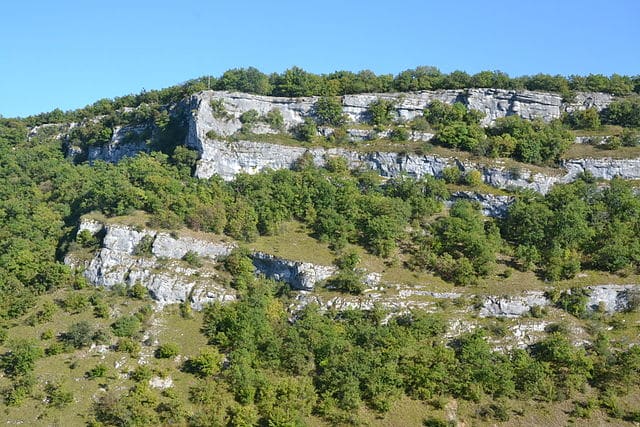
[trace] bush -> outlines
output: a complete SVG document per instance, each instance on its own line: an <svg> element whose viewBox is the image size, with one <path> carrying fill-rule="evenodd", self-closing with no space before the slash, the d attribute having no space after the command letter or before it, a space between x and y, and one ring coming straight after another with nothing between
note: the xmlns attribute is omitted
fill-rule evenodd
<svg viewBox="0 0 640 427"><path fill-rule="evenodd" d="M153 235L144 235L139 242L135 247L132 254L139 256L144 256L152 254L152 249L153 243L155 239Z"/></svg>
<svg viewBox="0 0 640 427"><path fill-rule="evenodd" d="M229 113L227 112L226 108L222 99L212 99L210 102L211 111L214 118L224 120L229 120L231 117Z"/></svg>
<svg viewBox="0 0 640 427"><path fill-rule="evenodd" d="M327 125L335 127L342 126L346 121L346 117L343 113L341 102L337 99L333 97L321 97L314 105L314 110L316 121L319 125Z"/></svg>
<svg viewBox="0 0 640 427"><path fill-rule="evenodd" d="M619 149L622 145L622 140L619 136L615 135L608 138L606 143L605 148L609 150L615 150Z"/></svg>
<svg viewBox="0 0 640 427"><path fill-rule="evenodd" d="M64 407L73 402L74 400L72 392L64 389L58 384L50 383L45 386L45 391L47 394L47 400L49 405L59 409Z"/></svg>
<svg viewBox="0 0 640 427"><path fill-rule="evenodd" d="M136 299L141 300L148 298L149 294L149 293L148 289L139 282L136 282L133 286L128 289L128 295L132 298Z"/></svg>
<svg viewBox="0 0 640 427"><path fill-rule="evenodd" d="M273 130L282 132L284 129L284 119L282 114L280 110L274 108L267 113L264 119L269 125Z"/></svg>
<svg viewBox="0 0 640 427"><path fill-rule="evenodd" d="M93 342L97 344L104 345L109 344L111 340L111 336L108 330L102 329L98 329L94 334L92 338Z"/></svg>
<svg viewBox="0 0 640 427"><path fill-rule="evenodd" d="M467 110L465 106L458 102L452 105L450 105L438 100L435 100L430 103L428 107L423 110L423 116L429 124L437 128L441 126L450 124L454 122L459 122L464 120Z"/></svg>
<svg viewBox="0 0 640 427"><path fill-rule="evenodd" d="M393 129L390 135L390 140L398 142L403 142L408 141L410 136L408 130L404 127L395 127L397 128Z"/></svg>
<svg viewBox="0 0 640 427"><path fill-rule="evenodd" d="M154 353L156 358L160 359L167 358L171 358L175 357L179 354L180 350L177 344L173 343L166 343L159 346Z"/></svg>
<svg viewBox="0 0 640 427"><path fill-rule="evenodd" d="M257 123L260 117L259 113L255 109L251 109L241 114L239 118L240 122L246 125L251 125Z"/></svg>
<svg viewBox="0 0 640 427"><path fill-rule="evenodd" d="M74 314L82 312L85 308L89 306L89 302L86 296L80 293L72 292L62 301L62 306L65 311L69 313L74 313Z"/></svg>
<svg viewBox="0 0 640 427"><path fill-rule="evenodd" d="M587 309L586 304L590 294L589 290L584 288L573 288L569 290L561 292L558 296L552 299L556 307L560 308L577 317L581 317L585 314Z"/></svg>
<svg viewBox="0 0 640 427"><path fill-rule="evenodd" d="M598 110L594 108L588 108L590 109L574 111L570 114L565 116L564 121L570 126L574 129L579 129L594 130L600 128L601 124L600 116Z"/></svg>
<svg viewBox="0 0 640 427"><path fill-rule="evenodd" d="M97 238L89 230L85 229L77 234L76 240L82 247L87 248L94 249L98 247L99 243Z"/></svg>
<svg viewBox="0 0 640 427"><path fill-rule="evenodd" d="M357 295L362 293L365 289L365 285L363 284L361 276L355 273L351 272L344 271L340 272L331 278L327 280L327 287L333 289L352 294Z"/></svg>
<svg viewBox="0 0 640 427"><path fill-rule="evenodd" d="M637 128L640 127L640 95L628 98L613 101L602 113L603 119L606 123L626 127L633 127Z"/></svg>
<svg viewBox="0 0 640 427"><path fill-rule="evenodd" d="M621 137L621 141L623 146L628 147L635 147L640 146L640 132L630 129L623 129Z"/></svg>
<svg viewBox="0 0 640 427"><path fill-rule="evenodd" d="M94 305L94 316L97 318L107 318L109 317L110 309L109 305L108 305L104 302L100 302Z"/></svg>
<svg viewBox="0 0 640 427"><path fill-rule="evenodd" d="M60 342L55 342L50 345L50 346L46 348L44 352L46 356L53 356L64 353L66 348L64 344Z"/></svg>
<svg viewBox="0 0 640 427"><path fill-rule="evenodd" d="M81 321L71 325L70 330L63 334L61 338L63 342L77 349L88 346L92 343L92 339L94 334L94 330L92 326L86 321Z"/></svg>
<svg viewBox="0 0 640 427"><path fill-rule="evenodd" d="M90 379L100 378L104 378L108 369L106 365L102 363L100 363L85 373L85 376Z"/></svg>
<svg viewBox="0 0 640 427"><path fill-rule="evenodd" d="M140 365L131 372L129 376L133 381L138 382L143 382L147 381L151 379L153 375L153 371L148 366L144 365Z"/></svg>
<svg viewBox="0 0 640 427"><path fill-rule="evenodd" d="M384 126L390 124L393 120L395 111L395 107L393 101L380 98L369 104L368 108L368 112L370 119L371 124L375 126Z"/></svg>
<svg viewBox="0 0 640 427"><path fill-rule="evenodd" d="M308 142L312 142L317 135L318 131L316 124L310 117L306 117L303 123L297 125L294 131L294 135L298 140Z"/></svg>
<svg viewBox="0 0 640 427"><path fill-rule="evenodd" d="M9 351L1 356L0 361L0 367L3 368L6 375L13 378L26 375L32 373L35 366L35 362L43 356L43 352L42 348L32 341L26 340L17 340L9 345Z"/></svg>
<svg viewBox="0 0 640 427"><path fill-rule="evenodd" d="M436 140L445 146L464 150L474 152L479 148L486 137L483 128L476 124L468 124L464 122L453 122L453 123L443 126L436 135Z"/></svg>
<svg viewBox="0 0 640 427"><path fill-rule="evenodd" d="M141 327L141 323L139 319L135 316L122 316L115 321L111 326L114 334L118 337L131 337L137 333Z"/></svg>
<svg viewBox="0 0 640 427"><path fill-rule="evenodd" d="M468 172L467 172L464 177L464 183L468 185L473 187L477 187L481 185L483 182L482 175L480 171L476 170L472 170Z"/></svg>
<svg viewBox="0 0 640 427"><path fill-rule="evenodd" d="M197 356L186 361L184 366L184 370L197 376L203 378L215 375L220 372L222 362L223 358L221 354L211 348L202 352Z"/></svg>
<svg viewBox="0 0 640 427"><path fill-rule="evenodd" d="M442 172L442 177L445 181L446 182L450 184L457 184L461 181L462 175L462 173L458 167L452 166L453 167L448 167L443 169Z"/></svg>
<svg viewBox="0 0 640 427"><path fill-rule="evenodd" d="M193 267L197 268L202 267L203 264L201 259L198 253L194 251L188 250L182 258L183 262L184 261L192 267Z"/></svg>
<svg viewBox="0 0 640 427"><path fill-rule="evenodd" d="M116 345L116 350L122 352L128 353L132 357L137 357L140 351L140 344L136 342L129 338L121 338Z"/></svg>

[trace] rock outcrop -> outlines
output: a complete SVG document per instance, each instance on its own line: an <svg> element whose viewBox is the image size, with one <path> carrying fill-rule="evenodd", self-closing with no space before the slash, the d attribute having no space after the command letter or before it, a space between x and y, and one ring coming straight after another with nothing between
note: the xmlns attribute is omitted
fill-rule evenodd
<svg viewBox="0 0 640 427"><path fill-rule="evenodd" d="M590 294L587 303L587 309L591 311L602 311L610 313L626 311L634 308L634 305L640 302L638 298L640 295L640 287L632 285L601 285L599 286L591 286L587 287Z"/></svg>
<svg viewBox="0 0 640 427"><path fill-rule="evenodd" d="M309 291L313 290L316 284L329 278L338 270L332 266L324 266L306 262L293 261L284 259L268 254L261 252L255 252L251 256L256 272L263 275L268 278L284 282L290 285L292 289L299 290Z"/></svg>
<svg viewBox="0 0 640 427"><path fill-rule="evenodd" d="M447 204L452 204L456 201L461 200L467 200L478 204L481 208L483 215L496 218L502 218L506 216L509 207L514 199L512 196L505 196L466 191L459 191L451 194L451 199Z"/></svg>
<svg viewBox="0 0 640 427"><path fill-rule="evenodd" d="M282 113L285 128L290 129L303 121L304 117L314 114L313 107L316 98L279 98L224 92L201 92L188 100L191 116L186 144L200 153L195 175L207 179L216 173L226 180L231 180L239 173L257 173L264 170L290 168L305 154L309 154L317 165L323 166L327 157L339 156L346 159L349 167L374 170L384 177L393 177L403 174L417 178L427 175L439 176L444 168L457 167L463 172L479 170L485 183L498 188L523 188L545 193L556 183L570 182L583 170L605 179L618 175L631 179L640 178L640 159L619 160L615 159L601 159L567 160L563 165L567 172L559 170L554 174L547 174L522 168L515 173L513 169L505 166L485 164L429 155L379 151L363 152L337 148L310 148L244 140L231 141L224 138L237 132L242 126L239 118L242 113L252 109L263 115L275 108ZM558 95L533 92L518 92L488 89L474 89L467 91L446 91L403 94L372 94L350 95L343 97L343 111L355 123L367 121L367 106L377 98L394 100L399 119L408 120L421 114L425 106L435 99L450 103L463 102L473 108L483 107L490 121L512 114L519 114L526 118L540 117L550 119L558 117L564 110L590 107L603 108L613 99L608 95L596 94L580 94L574 104L563 104ZM211 107L212 99L225 105L225 118L215 117ZM365 139L370 138L370 131L351 129L354 138ZM428 139L432 134L412 135L414 139Z"/></svg>
<svg viewBox="0 0 640 427"><path fill-rule="evenodd" d="M95 235L103 235L101 248L88 259L70 252L64 261L69 265L84 268L84 274L90 283L109 288L119 284L132 285L138 282L148 288L151 295L160 305L189 301L193 308L200 309L206 303L217 301L231 301L235 299L235 291L219 283L213 262L229 254L236 245L232 242L214 241L188 236L178 236L158 231L117 224L106 224L92 219L82 219L78 231L86 230ZM414 309L432 309L438 300L453 300L473 296L463 292L436 292L423 285L406 285L383 282L379 273L370 271L363 279L366 287L362 295L314 293L318 285L336 273L336 267L286 259L262 252L250 254L257 274L286 283L298 292L290 309L293 314L308 304L318 304L322 310L371 309L377 306L396 313ZM487 295L475 297L479 317L515 318L530 315L532 308L553 306L543 291L530 291L519 295L497 296ZM589 295L586 305L586 310L612 313L632 309L640 303L640 285L602 285L587 287ZM198 255L203 262L201 266L193 266L181 259L190 251ZM470 302L466 302L464 310L470 309ZM466 193L463 197L474 197Z"/></svg>
<svg viewBox="0 0 640 427"><path fill-rule="evenodd" d="M429 175L439 176L445 167L459 167L461 171L480 170L484 183L499 188L525 188L545 194L555 183L570 182L582 171L590 172L597 178L609 179L617 175L630 179L640 179L640 159L583 159L567 160L556 173L533 172L524 167L515 175L512 168L434 156L381 151L365 152L335 148L330 149L283 145L247 140L231 141L227 139L243 128L240 115L254 109L262 118L275 109L282 114L284 130L291 130L307 117L315 115L314 107L317 97L295 98L274 97L237 93L206 91L192 96L172 109L176 111L187 111L190 115L185 144L200 153L195 175L205 179L217 174L229 181L239 173L256 173L266 169L278 169L289 168L306 153L310 153L316 164L323 165L327 157L338 156L346 158L350 168L361 168L375 170L383 177L392 177L404 174L414 177ZM528 119L539 118L549 120L559 117L563 112L587 108L604 109L613 99L612 95L597 93L579 93L571 103L564 102L559 95L540 92L493 89L467 89L424 92L345 95L342 100L344 114L355 124L368 121L368 105L376 99L387 99L394 102L396 118L401 121L416 118L434 100L450 103L459 102L485 113L484 124L490 124L498 118L516 114ZM109 144L99 147L90 147L85 154L90 162L98 160L114 162L150 149L140 136L153 130L144 125L117 128ZM352 140L367 140L375 137L376 131L356 128L347 128L347 135ZM267 134L280 132L262 121L251 125L253 134ZM427 141L433 137L431 133L414 131L407 136L413 141ZM68 147L68 156L83 155L76 147Z"/></svg>
<svg viewBox="0 0 640 427"><path fill-rule="evenodd" d="M596 178L609 180L616 176L626 179L640 179L640 158L634 159L621 159L603 158L601 159L573 159L564 161L562 165L567 171L567 175L562 179L569 181L581 173L585 172L589 172Z"/></svg>
<svg viewBox="0 0 640 427"><path fill-rule="evenodd" d="M480 317L505 317L509 318L518 317L529 314L534 307L544 307L550 304L550 301L545 297L544 292L528 292L523 295L515 296L502 296L504 297L491 296L485 297L479 313Z"/></svg>
<svg viewBox="0 0 640 427"><path fill-rule="evenodd" d="M137 125L133 126L115 127L111 140L108 144L101 146L92 146L88 147L87 152L88 161L92 163L97 160L100 160L111 163L117 163L123 158L133 156L140 152L149 152L150 148L147 141L142 140L141 137L145 132L150 132L149 125Z"/></svg>
<svg viewBox="0 0 640 427"><path fill-rule="evenodd" d="M104 224L93 220L82 220L78 231L87 230L93 234L104 233L101 247L90 260L83 260L69 253L65 259L65 263L74 267L84 268L83 274L92 285L110 288L119 284L131 286L138 282L144 285L149 291L153 299L161 305L177 303L188 301L194 309L199 309L208 302L234 300L234 291L217 284L215 269L211 268L196 268L180 260L189 250L206 260L214 260L229 253L236 245L223 242L209 242L188 237L175 237L167 233L121 225Z"/></svg>

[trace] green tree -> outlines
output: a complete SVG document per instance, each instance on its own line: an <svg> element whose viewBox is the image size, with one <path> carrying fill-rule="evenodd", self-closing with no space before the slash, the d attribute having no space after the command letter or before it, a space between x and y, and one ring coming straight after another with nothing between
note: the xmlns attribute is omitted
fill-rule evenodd
<svg viewBox="0 0 640 427"><path fill-rule="evenodd" d="M320 125L327 125L336 127L341 126L346 123L346 117L342 109L342 105L340 101L334 97L325 97L318 98L314 105L314 113L316 121Z"/></svg>
<svg viewBox="0 0 640 427"><path fill-rule="evenodd" d="M85 347L90 345L93 341L94 329L89 322L85 321L81 321L71 325L68 331L61 336L63 342L77 349Z"/></svg>
<svg viewBox="0 0 640 427"><path fill-rule="evenodd" d="M141 327L141 323L139 319L135 316L122 316L117 319L111 326L114 334L118 337L131 337L136 334L137 334Z"/></svg>
<svg viewBox="0 0 640 427"><path fill-rule="evenodd" d="M216 81L216 89L221 90L235 91L247 93L252 93L262 95L269 95L272 89L268 76L253 67L247 68L233 69L225 71L221 77Z"/></svg>
<svg viewBox="0 0 640 427"><path fill-rule="evenodd" d="M382 98L378 98L369 104L367 111L369 115L371 124L375 126L384 126L389 124L393 121L395 113L395 107L393 101L386 99Z"/></svg>
<svg viewBox="0 0 640 427"><path fill-rule="evenodd" d="M35 369L35 364L43 355L43 350L35 342L24 339L20 339L9 343L9 351L2 355L0 362L5 374L13 378L30 374Z"/></svg>

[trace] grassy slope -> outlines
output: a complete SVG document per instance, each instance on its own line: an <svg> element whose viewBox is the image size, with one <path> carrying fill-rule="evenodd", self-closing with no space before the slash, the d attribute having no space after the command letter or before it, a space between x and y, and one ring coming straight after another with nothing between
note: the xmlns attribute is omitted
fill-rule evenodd
<svg viewBox="0 0 640 427"><path fill-rule="evenodd" d="M186 412L194 409L187 399L192 376L179 371L181 360L197 354L206 344L206 338L200 333L201 317L198 313L186 320L179 315L177 307L169 307L153 314L146 329L147 334L139 339L142 344L141 359L111 350L104 353L95 350L83 349L41 359L36 365L37 399L30 398L20 407L4 407L0 414L0 423L22 423L26 425L82 425L88 421L89 412L94 401L104 394L129 389L134 383L126 375L144 360L154 370L172 378L175 392L184 403ZM363 267L383 274L383 280L436 291L454 291L472 294L509 294L531 289L543 289L549 285L537 279L533 273L523 273L516 270L506 279L498 275L507 267L499 264L495 274L479 287L464 289L457 288L428 273L417 273L404 269L400 258L390 265L380 258L366 253L360 248L352 247L360 253ZM375 426L419 425L429 416L446 419L448 413L469 425L495 425L495 421L482 419L477 413L479 408L492 402L477 403L449 400L422 402L403 397L394 403L389 413L382 417L364 408L357 414L364 424ZM51 321L35 326L28 326L25 316L11 324L8 342L15 338L29 338L40 341L43 331L50 330L57 334L68 330L70 325L81 320L87 320L106 331L117 316L136 312L145 302L104 292L105 299L111 308L111 319L95 319L90 306L79 313L66 313L60 308ZM286 258L331 265L334 256L325 243L319 243L309 235L309 230L296 221L283 224L281 235L275 236L264 236L249 245L252 249L261 250ZM511 419L503 425L567 425L573 405L570 400L562 403L548 403L509 401ZM640 320L640 313L613 316L604 323L611 328L612 340L630 343L637 342ZM621 277L599 272L587 272L575 279L554 284L560 288L603 283L639 283L639 276ZM453 304L438 305L450 319L462 317L468 321L498 331L503 328L526 322L522 320L476 319L473 313L462 314ZM63 389L73 392L74 403L60 409L44 405L44 384L48 381L60 382ZM182 351L179 360L158 360L153 357L153 352L158 343L175 342ZM590 329L590 322L580 321L559 310L551 309L544 320L548 322L565 322L580 330ZM572 421L574 425L626 425L618 420L612 420L598 410L594 410L590 418ZM61 290L54 294L41 297L39 307L46 301L62 301L72 292L90 296L95 289L78 290ZM99 363L105 363L109 369L105 379L86 379L84 373ZM138 213L125 218L113 218L108 222L144 226L147 217ZM634 392L623 405L628 409L637 408L640 394ZM307 420L310 425L326 425L322 420L314 417ZM0 390L10 385L9 380L0 376ZM45 349L54 340L45 340L40 343ZM0 354L6 352L8 348L6 344L0 347ZM499 335L491 339L499 346ZM213 235L206 238L219 239ZM587 399L588 395L576 398Z"/></svg>

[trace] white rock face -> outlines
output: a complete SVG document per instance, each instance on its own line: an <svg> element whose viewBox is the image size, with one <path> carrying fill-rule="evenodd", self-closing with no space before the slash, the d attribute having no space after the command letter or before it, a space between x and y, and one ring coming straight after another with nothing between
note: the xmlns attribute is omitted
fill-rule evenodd
<svg viewBox="0 0 640 427"><path fill-rule="evenodd" d="M590 172L595 178L599 178L609 180L616 176L626 179L640 179L640 158L636 159L618 159L604 158L602 159L573 159L563 162L563 167L567 170L567 174L563 180L568 180L572 179L582 172Z"/></svg>
<svg viewBox="0 0 640 427"><path fill-rule="evenodd" d="M200 155L195 175L206 179L217 173L225 180L231 180L239 173L257 173L263 170L290 168L306 151L312 155L316 164L323 165L326 156L341 156L347 159L349 167L373 169L385 177L392 177L404 173L410 176L439 175L445 167L458 166L463 172L473 169L481 170L484 183L499 188L527 188L544 194L556 183L571 182L580 172L589 171L597 178L610 179L617 175L630 179L640 179L640 159L580 159L564 161L565 175L553 176L522 170L517 178L505 168L493 167L434 156L383 152L362 153L342 149L304 148L248 141L228 142L216 136L227 137L237 132L243 126L238 117L246 111L255 110L262 116L273 110L281 111L285 129L290 129L302 122L305 117L314 116L313 106L319 97L295 98L272 97L238 93L206 91L192 96L179 106L191 112L186 145L198 151ZM369 104L379 98L394 101L396 117L401 120L409 120L422 114L423 110L435 99L447 103L461 102L470 108L485 112L483 124L487 125L502 117L516 114L527 119L540 118L547 121L560 117L563 112L589 108L604 109L614 99L611 95L599 93L578 93L573 101L565 103L558 94L528 91L514 91L498 89L465 89L421 92L347 95L342 97L343 111L352 123L361 123L368 120L367 111ZM125 143L126 135L133 133L139 135L148 130L143 126L116 128L111 142L105 146L89 148L89 161L101 160L115 162L149 148L144 142ZM374 137L372 131L348 127L347 132L351 140L366 140ZM409 137L415 141L429 141L434 134L413 131ZM210 101L221 102L225 110L224 117L215 117ZM275 133L266 123L257 123L252 130L256 133Z"/></svg>
<svg viewBox="0 0 640 427"><path fill-rule="evenodd" d="M587 304L587 310L596 311L602 308L608 313L619 312L627 310L629 307L631 299L631 294L640 292L640 287L633 285L603 285L599 286L592 286L588 287L590 294Z"/></svg>
<svg viewBox="0 0 640 427"><path fill-rule="evenodd" d="M103 146L88 147L88 159L91 164L98 159L106 162L115 163L126 157L134 156L140 152L149 152L149 147L145 141L126 142L128 135L133 134L139 136L149 129L147 125L116 127L114 130L111 142Z"/></svg>
<svg viewBox="0 0 640 427"><path fill-rule="evenodd" d="M477 203L481 206L483 215L496 218L501 218L505 216L510 205L513 203L514 199L512 196L503 196L490 194L486 194L468 191L459 191L451 194L451 200L446 203L451 206L455 201L462 200L466 200Z"/></svg>
<svg viewBox="0 0 640 427"><path fill-rule="evenodd" d="M520 296L503 296L505 297L490 296L486 297L479 313L480 317L506 317L508 318L519 317L530 313L531 308L536 306L543 307L549 305L550 301L545 297L544 292L529 292Z"/></svg>
<svg viewBox="0 0 640 427"><path fill-rule="evenodd" d="M152 253L157 257L164 257L174 259L181 259L189 251L193 252L202 257L208 257L214 260L229 254L236 245L224 243L213 243L202 240L189 237L182 237L176 238L167 233L159 232L156 236L152 248Z"/></svg>
<svg viewBox="0 0 640 427"><path fill-rule="evenodd" d="M190 249L201 256L214 260L231 252L235 245L230 243L216 243L185 237L175 238L166 233L120 225L104 225L94 220L82 220L78 230L88 230L94 234L104 231L102 246L92 259L83 265L70 254L65 259L65 263L72 266L85 268L83 273L89 282L96 286L112 287L118 284L132 285L139 282L148 289L153 299L160 305L164 305L189 301L193 309L200 309L209 302L235 300L235 292L217 284L215 272L210 269L198 269L187 267L179 261ZM146 235L153 240L150 255L135 255L136 248Z"/></svg>
<svg viewBox="0 0 640 427"><path fill-rule="evenodd" d="M69 253L65 260L68 265L85 268L84 275L93 285L109 287L119 284L133 285L138 282L148 288L153 298L161 305L189 301L193 308L199 310L207 303L235 301L235 292L217 283L217 277L214 270L207 267L195 269L178 260L189 250L194 251L206 260L228 255L235 246L232 242L211 242L190 237L174 237L166 233L120 225L104 225L98 221L86 219L80 223L79 230L88 230L94 234L104 233L102 247L90 261L82 262ZM355 309L370 310L377 306L397 314L413 309L432 309L436 300L461 298L464 294L456 292L434 292L425 285L404 285L384 283L379 273L371 272L365 275L364 282L367 288L362 295L343 294L326 297L313 292L316 285L336 273L335 267L284 259L257 251L251 257L257 273L276 280L283 281L299 292L289 310L294 314L308 304L318 304L322 310L338 310ZM515 318L528 315L533 307L544 307L552 304L542 291L531 291L520 295L504 296L483 296L479 317L494 317ZM590 294L586 308L591 311L603 310L609 313L627 310L640 295L640 285L601 285L587 287ZM143 256L134 255L136 247L146 235L154 239L150 254ZM528 330L513 331L515 335L530 335Z"/></svg>
<svg viewBox="0 0 640 427"><path fill-rule="evenodd" d="M282 259L278 257L260 252L256 252L251 255L256 272L263 275L268 278L287 283L295 290L313 290L316 284L331 277L338 270L332 266L325 266L302 262Z"/></svg>

